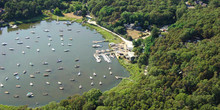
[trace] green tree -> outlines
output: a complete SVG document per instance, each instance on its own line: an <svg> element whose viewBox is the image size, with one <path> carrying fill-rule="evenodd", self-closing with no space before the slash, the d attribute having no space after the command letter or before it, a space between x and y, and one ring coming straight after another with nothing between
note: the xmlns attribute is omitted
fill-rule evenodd
<svg viewBox="0 0 220 110"><path fill-rule="evenodd" d="M125 34L126 32L125 27L121 26L119 26L115 28L114 31L115 32L121 34Z"/></svg>
<svg viewBox="0 0 220 110"><path fill-rule="evenodd" d="M62 13L61 11L57 6L55 10L54 9L54 14L59 16L63 14Z"/></svg>
<svg viewBox="0 0 220 110"><path fill-rule="evenodd" d="M137 61L137 62L140 68L142 65L147 65L148 63L148 55L147 54L143 54L141 55L140 55Z"/></svg>
<svg viewBox="0 0 220 110"><path fill-rule="evenodd" d="M155 26L153 26L153 28L151 32L151 35L154 39L155 38L159 37L159 29Z"/></svg>

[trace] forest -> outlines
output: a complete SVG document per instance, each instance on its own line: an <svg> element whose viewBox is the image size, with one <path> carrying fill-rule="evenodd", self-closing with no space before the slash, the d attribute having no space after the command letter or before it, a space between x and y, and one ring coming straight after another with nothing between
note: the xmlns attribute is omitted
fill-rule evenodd
<svg viewBox="0 0 220 110"><path fill-rule="evenodd" d="M200 0L209 5L205 7L195 4L195 0L189 0L190 3L196 7L192 9L188 9L186 3L185 5L186 0L176 1L178 0L74 0L66 0L60 1L48 7L46 1L53 1L51 0L35 0L31 1L27 0L17 0L20 4L25 3L26 5L36 3L35 7L28 7L36 10L33 12L40 14L37 10L58 8L65 12L80 10L87 10L90 14L94 16L96 21L101 25L113 31L126 36L124 24L129 23L133 23L138 26L140 26L143 30L147 29L151 30L151 36L145 39L141 39L133 40L135 54L139 56L133 63L125 66L130 72L132 81L124 80L117 86L107 91L103 92L97 89L93 89L80 95L77 94L69 97L59 102L51 102L45 106L34 108L30 108L27 106L14 106L0 105L0 109L14 109L57 110L115 110L140 110L147 109L151 110L160 109L177 109L192 110L196 109L203 110L215 110L220 109L220 35L220 0ZM13 19L17 19L15 10L24 10L27 8L21 8L24 6L10 8L14 5L18 5L18 3L6 3L2 0L0 6L5 3L4 7L6 11L4 17ZM162 35L158 28L166 24L170 24L168 31L165 35ZM143 69L147 66L148 71L147 75L143 75ZM10 16L6 14L11 12L15 13ZM118 60L123 63L123 60ZM41 3L40 7L37 6ZM33 16L38 16L34 14Z"/></svg>

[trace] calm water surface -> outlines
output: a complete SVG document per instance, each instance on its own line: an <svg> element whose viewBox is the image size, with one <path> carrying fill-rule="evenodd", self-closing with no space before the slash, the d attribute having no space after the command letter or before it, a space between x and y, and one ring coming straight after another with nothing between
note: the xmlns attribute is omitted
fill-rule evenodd
<svg viewBox="0 0 220 110"><path fill-rule="evenodd" d="M116 58L112 59L112 63L109 64L102 59L101 63L96 62L93 56L95 49L91 47L93 45L92 41L104 40L100 34L96 33L96 31L88 29L77 23L68 26L62 23L58 24L54 21L48 22L42 21L37 23L31 24L27 24L19 25L19 29L11 29L3 28L0 37L0 43L6 42L8 44L5 46L0 45L0 53L6 53L6 55L0 55L0 66L5 67L5 70L0 70L0 82L5 86L2 88L0 88L0 104L13 105L28 105L32 107L44 105L52 101L59 101L77 93L80 94L93 88L97 88L103 91L107 90L117 85L121 81L115 79L114 75L124 76L128 76L129 74L119 63ZM46 69L52 69L52 73L49 73L49 77L44 77L43 75ZM29 91L34 93L34 98L27 98L26 95ZM105 42L100 44L104 45L101 49L108 49L108 44L109 43ZM12 73L18 72L20 78L18 81ZM109 75L109 67L111 67L113 75ZM58 58L62 60L62 63L57 63ZM60 38L60 34L63 34L63 42ZM17 44L17 41L22 41L24 44ZM48 62L48 65L42 65L42 62ZM31 61L35 65L33 66L28 65ZM58 68L63 66L64 70L58 70ZM49 94L48 96L42 96L45 92ZM71 52L64 52L65 49L69 49ZM80 65L80 68L75 68L74 65ZM57 84L58 81L62 82L62 86ZM9 91L11 94L5 94L4 91ZM19 95L19 98L14 98L13 95ZM33 82L34 86L29 86L30 82ZM64 87L64 90L59 90L60 86ZM74 61L79 57L79 63ZM98 75L93 77L93 71ZM98 85L101 80L104 85ZM21 85L21 88L16 88L16 85ZM52 39L50 42L48 35L50 35ZM25 70L28 72L25 74L21 73ZM29 78L33 74L36 78ZM70 81L71 77L75 79L75 81ZM94 82L94 86L90 86L91 82ZM82 85L83 89L79 89L79 85ZM45 29L49 29L49 32L44 32ZM10 51L9 48L14 48L14 51ZM52 51L51 48L55 48L55 52ZM90 80L89 76L92 76L93 80ZM80 70L81 76L77 75ZM72 46L68 46L67 43L72 44ZM34 73L37 71L41 72L38 74ZM31 39L24 39L29 36ZM50 82L50 85L47 85L46 82ZM15 40L18 36L20 40ZM26 46L30 46L30 49L26 48ZM21 54L23 50L26 54ZM107 78L102 78L104 74ZM35 105L37 101L40 105ZM32 35L31 31L36 32ZM18 68L17 63L21 64ZM6 82L5 77L9 78ZM51 43L51 46L48 46L48 43ZM37 52L37 49L40 49L40 52ZM36 28L32 28L32 26L36 26ZM60 32L61 28L64 32ZM68 29L72 29L72 31L68 31ZM73 38L72 42L69 38ZM37 38L38 35L41 38ZM64 46L61 45L62 42ZM80 30L80 32L76 31Z"/></svg>

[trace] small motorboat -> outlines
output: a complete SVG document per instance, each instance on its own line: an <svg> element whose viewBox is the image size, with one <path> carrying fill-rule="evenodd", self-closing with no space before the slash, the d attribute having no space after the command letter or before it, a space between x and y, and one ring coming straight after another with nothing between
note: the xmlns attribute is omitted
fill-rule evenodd
<svg viewBox="0 0 220 110"><path fill-rule="evenodd" d="M40 74L40 71L36 71L35 74Z"/></svg>
<svg viewBox="0 0 220 110"><path fill-rule="evenodd" d="M62 60L58 59L57 62L58 63L62 62Z"/></svg>
<svg viewBox="0 0 220 110"><path fill-rule="evenodd" d="M26 46L26 48L30 49L30 46Z"/></svg>
<svg viewBox="0 0 220 110"><path fill-rule="evenodd" d="M52 41L52 38L49 38L49 41Z"/></svg>
<svg viewBox="0 0 220 110"><path fill-rule="evenodd" d="M10 51L14 51L14 48L9 48Z"/></svg>
<svg viewBox="0 0 220 110"><path fill-rule="evenodd" d="M99 85L102 85L102 82L100 80Z"/></svg>
<svg viewBox="0 0 220 110"><path fill-rule="evenodd" d="M34 75L30 75L30 78L35 78L35 76Z"/></svg>
<svg viewBox="0 0 220 110"><path fill-rule="evenodd" d="M13 73L14 76L17 76L18 74L18 72Z"/></svg>
<svg viewBox="0 0 220 110"><path fill-rule="evenodd" d="M75 58L75 62L78 62L79 61L78 57L76 60Z"/></svg>
<svg viewBox="0 0 220 110"><path fill-rule="evenodd" d="M80 74L82 73L78 72L78 76L82 75Z"/></svg>
<svg viewBox="0 0 220 110"><path fill-rule="evenodd" d="M69 52L70 50L69 49L65 49L64 52Z"/></svg>
<svg viewBox="0 0 220 110"><path fill-rule="evenodd" d="M47 29L45 29L44 32L49 32L49 30Z"/></svg>
<svg viewBox="0 0 220 110"><path fill-rule="evenodd" d="M3 52L2 55L6 55L7 54Z"/></svg>
<svg viewBox="0 0 220 110"><path fill-rule="evenodd" d="M25 70L24 69L23 74L26 74L28 72Z"/></svg>
<svg viewBox="0 0 220 110"><path fill-rule="evenodd" d="M30 85L31 86L35 85L31 82Z"/></svg>
<svg viewBox="0 0 220 110"><path fill-rule="evenodd" d="M60 34L61 38L63 35L64 34Z"/></svg>
<svg viewBox="0 0 220 110"><path fill-rule="evenodd" d="M110 75L112 75L112 71L110 71Z"/></svg>
<svg viewBox="0 0 220 110"><path fill-rule="evenodd" d="M19 98L19 95L15 95L12 97L16 98Z"/></svg>
<svg viewBox="0 0 220 110"><path fill-rule="evenodd" d="M48 43L48 46L51 46L51 43Z"/></svg>
<svg viewBox="0 0 220 110"><path fill-rule="evenodd" d="M59 87L60 90L64 90L64 87Z"/></svg>
<svg viewBox="0 0 220 110"><path fill-rule="evenodd" d="M71 78L70 81L75 81L75 79L73 78Z"/></svg>
<svg viewBox="0 0 220 110"><path fill-rule="evenodd" d="M66 30L70 31L73 30L69 28Z"/></svg>
<svg viewBox="0 0 220 110"><path fill-rule="evenodd" d="M60 85L62 85L62 83L60 82L57 83Z"/></svg>
<svg viewBox="0 0 220 110"><path fill-rule="evenodd" d="M103 75L104 78L107 78L105 77L107 76Z"/></svg>
<svg viewBox="0 0 220 110"><path fill-rule="evenodd" d="M44 70L47 72L51 72L53 70L49 69Z"/></svg>
<svg viewBox="0 0 220 110"><path fill-rule="evenodd" d="M91 82L91 86L95 85L93 84L95 83Z"/></svg>
<svg viewBox="0 0 220 110"><path fill-rule="evenodd" d="M58 70L63 70L63 67L59 67Z"/></svg>
<svg viewBox="0 0 220 110"><path fill-rule="evenodd" d="M72 46L72 44L68 43L68 46Z"/></svg>
<svg viewBox="0 0 220 110"><path fill-rule="evenodd" d="M30 66L34 66L34 64L30 62L29 64Z"/></svg>
<svg viewBox="0 0 220 110"><path fill-rule="evenodd" d="M37 52L40 52L40 49L37 49Z"/></svg>
<svg viewBox="0 0 220 110"><path fill-rule="evenodd" d="M93 80L93 77L90 76L89 78L92 80Z"/></svg>
<svg viewBox="0 0 220 110"><path fill-rule="evenodd" d="M50 85L50 82L46 82L47 85Z"/></svg>
<svg viewBox="0 0 220 110"><path fill-rule="evenodd" d="M63 30L61 29L58 31L63 32Z"/></svg>
<svg viewBox="0 0 220 110"><path fill-rule="evenodd" d="M16 98L19 98L19 95L15 95L12 97Z"/></svg>
<svg viewBox="0 0 220 110"><path fill-rule="evenodd" d="M20 63L17 63L18 68L20 65Z"/></svg>
<svg viewBox="0 0 220 110"><path fill-rule="evenodd" d="M17 75L16 74L16 79L19 80L21 78Z"/></svg>
<svg viewBox="0 0 220 110"><path fill-rule="evenodd" d="M111 67L109 67L109 70L111 70Z"/></svg>
<svg viewBox="0 0 220 110"><path fill-rule="evenodd" d="M4 86L1 82L0 87L4 87Z"/></svg>
<svg viewBox="0 0 220 110"><path fill-rule="evenodd" d="M48 93L43 93L43 96L48 96Z"/></svg>
<svg viewBox="0 0 220 110"><path fill-rule="evenodd" d="M43 73L44 77L48 77L50 75L48 74L45 73L44 75Z"/></svg>
<svg viewBox="0 0 220 110"><path fill-rule="evenodd" d="M20 85L16 85L16 88L20 88L22 86Z"/></svg>
<svg viewBox="0 0 220 110"><path fill-rule="evenodd" d="M61 36L60 40L63 41L64 40Z"/></svg>
<svg viewBox="0 0 220 110"><path fill-rule="evenodd" d="M24 50L23 52L22 50L22 54L25 54Z"/></svg>
<svg viewBox="0 0 220 110"><path fill-rule="evenodd" d="M6 94L11 94L7 91L3 92Z"/></svg>
<svg viewBox="0 0 220 110"><path fill-rule="evenodd" d="M15 40L19 40L19 37L16 37Z"/></svg>
<svg viewBox="0 0 220 110"><path fill-rule="evenodd" d="M71 25L71 22L69 21L68 20L66 24L68 25Z"/></svg>
<svg viewBox="0 0 220 110"><path fill-rule="evenodd" d="M28 36L26 37L24 38L26 39L30 39L30 37Z"/></svg>
<svg viewBox="0 0 220 110"><path fill-rule="evenodd" d="M74 38L69 38L70 41L74 40L72 39Z"/></svg>
<svg viewBox="0 0 220 110"><path fill-rule="evenodd" d="M40 36L37 36L37 38L40 38Z"/></svg>
<svg viewBox="0 0 220 110"><path fill-rule="evenodd" d="M79 89L82 89L82 85L81 86L80 84Z"/></svg>
<svg viewBox="0 0 220 110"><path fill-rule="evenodd" d="M5 68L0 66L0 70L5 70Z"/></svg>
<svg viewBox="0 0 220 110"><path fill-rule="evenodd" d="M8 43L4 42L3 41L2 46L6 46L7 44Z"/></svg>
<svg viewBox="0 0 220 110"><path fill-rule="evenodd" d="M96 73L94 71L93 76L96 76Z"/></svg>
<svg viewBox="0 0 220 110"><path fill-rule="evenodd" d="M5 77L6 82L9 78L10 77Z"/></svg>
<svg viewBox="0 0 220 110"><path fill-rule="evenodd" d="M55 49L53 48L50 50L55 51Z"/></svg>
<svg viewBox="0 0 220 110"><path fill-rule="evenodd" d="M64 46L64 43L61 43L62 46Z"/></svg>
<svg viewBox="0 0 220 110"><path fill-rule="evenodd" d="M75 68L79 68L80 66L79 65L75 65Z"/></svg>
<svg viewBox="0 0 220 110"><path fill-rule="evenodd" d="M17 44L23 44L23 42L22 41L18 41Z"/></svg>
<svg viewBox="0 0 220 110"><path fill-rule="evenodd" d="M35 34L35 31L31 31L32 34Z"/></svg>
<svg viewBox="0 0 220 110"><path fill-rule="evenodd" d="M51 37L51 35L47 35L47 37Z"/></svg>
<svg viewBox="0 0 220 110"><path fill-rule="evenodd" d="M48 62L44 62L41 64L45 65L48 65Z"/></svg>
<svg viewBox="0 0 220 110"><path fill-rule="evenodd" d="M29 96L29 98L34 96L32 92L28 92L26 95L28 98Z"/></svg>

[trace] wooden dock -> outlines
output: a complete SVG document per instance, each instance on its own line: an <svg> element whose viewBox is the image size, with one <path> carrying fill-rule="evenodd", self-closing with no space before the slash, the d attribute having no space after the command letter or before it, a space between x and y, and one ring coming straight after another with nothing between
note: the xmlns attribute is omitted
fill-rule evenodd
<svg viewBox="0 0 220 110"><path fill-rule="evenodd" d="M105 42L105 40L101 40L103 41L93 41L94 44Z"/></svg>
<svg viewBox="0 0 220 110"><path fill-rule="evenodd" d="M127 79L131 81L134 81L128 78L128 77L116 76L114 77L117 79Z"/></svg>

